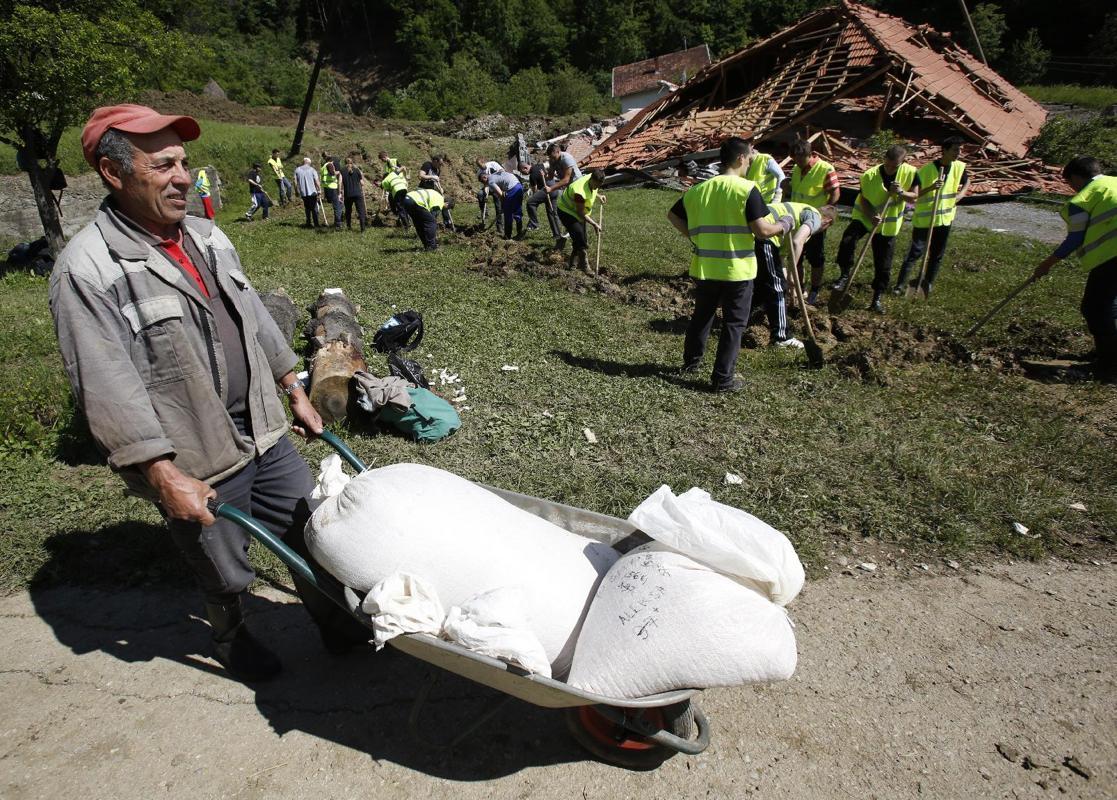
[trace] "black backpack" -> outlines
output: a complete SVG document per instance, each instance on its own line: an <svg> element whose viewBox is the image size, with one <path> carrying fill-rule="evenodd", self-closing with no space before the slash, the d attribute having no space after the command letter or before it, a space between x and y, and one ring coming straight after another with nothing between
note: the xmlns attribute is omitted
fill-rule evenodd
<svg viewBox="0 0 1117 800"><path fill-rule="evenodd" d="M376 351L387 354L387 359L391 375L401 378L421 388L429 389L429 383L424 374L422 366L416 361L404 357L400 354L415 350L423 340L424 330L422 315L413 309L396 314L378 329L373 338L373 346Z"/></svg>

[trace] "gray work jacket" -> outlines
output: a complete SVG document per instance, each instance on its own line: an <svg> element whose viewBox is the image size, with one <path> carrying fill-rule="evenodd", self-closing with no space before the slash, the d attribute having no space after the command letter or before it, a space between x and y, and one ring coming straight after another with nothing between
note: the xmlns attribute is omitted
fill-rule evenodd
<svg viewBox="0 0 1117 800"><path fill-rule="evenodd" d="M64 364L77 403L84 411L95 440L132 492L155 500L155 494L137 465L167 455L184 472L209 484L234 474L277 442L287 430L287 416L275 382L293 369L298 360L242 271L238 255L229 239L209 220L188 216L182 226L209 262L197 268L211 270L239 317L249 374L247 412L253 437L240 435L225 407L226 361L208 300L171 259L115 220L102 206L95 219L72 239L57 260L50 279L50 303Z"/></svg>

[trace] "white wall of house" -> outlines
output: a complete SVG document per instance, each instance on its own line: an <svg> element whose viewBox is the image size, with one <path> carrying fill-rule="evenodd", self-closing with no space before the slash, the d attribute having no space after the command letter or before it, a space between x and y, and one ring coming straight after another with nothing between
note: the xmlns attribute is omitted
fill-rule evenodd
<svg viewBox="0 0 1117 800"><path fill-rule="evenodd" d="M622 114L634 109L641 109L657 98L667 93L667 89L663 85L643 91L623 96L617 98L621 105Z"/></svg>

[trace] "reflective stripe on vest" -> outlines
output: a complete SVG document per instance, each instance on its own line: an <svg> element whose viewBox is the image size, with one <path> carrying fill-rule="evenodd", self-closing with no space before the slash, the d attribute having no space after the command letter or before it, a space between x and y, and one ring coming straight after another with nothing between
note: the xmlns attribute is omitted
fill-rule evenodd
<svg viewBox="0 0 1117 800"><path fill-rule="evenodd" d="M332 162L328 161L321 166L321 176L323 188L328 189L338 189L338 176L336 172L332 175L329 174L328 167Z"/></svg>
<svg viewBox="0 0 1117 800"><path fill-rule="evenodd" d="M887 213L878 234L887 237L894 237L900 232L903 221L904 200L890 196L885 182L886 178L882 165L878 165L863 173L860 182L861 189L853 205L853 219L860 222L870 231L873 227L871 216L864 211L861 202L863 198L878 213ZM918 171L910 164L901 164L898 169L895 178L887 181L895 180L903 191L910 191Z"/></svg>
<svg viewBox="0 0 1117 800"><path fill-rule="evenodd" d="M693 249L690 276L702 280L743 281L755 278L757 271L754 237L744 215L744 208L749 195L756 186L752 181L739 176L721 175L689 188L682 198L687 213L688 231Z"/></svg>
<svg viewBox="0 0 1117 800"><path fill-rule="evenodd" d="M791 180L792 201L804 203L815 208L821 208L828 201L830 192L825 186L827 175L835 169L828 163L819 158L804 176L797 165L793 168Z"/></svg>
<svg viewBox="0 0 1117 800"><path fill-rule="evenodd" d="M955 159L946 170L938 208L934 214L934 226L950 225L954 221L956 200L965 166L964 162ZM929 228L932 224L932 212L935 200L935 190L920 195L916 202L912 223L914 228ZM934 183L939 177L939 169L934 162L930 162L919 169L918 173L921 192Z"/></svg>
<svg viewBox="0 0 1117 800"><path fill-rule="evenodd" d="M756 185L766 203L771 203L778 187L778 178L768 172L768 163L771 158L768 154L756 152L753 156L745 176L749 180L753 181Z"/></svg>
<svg viewBox="0 0 1117 800"><path fill-rule="evenodd" d="M200 196L205 197L210 195L211 184L205 169L200 169L197 175L194 186Z"/></svg>
<svg viewBox="0 0 1117 800"><path fill-rule="evenodd" d="M571 182L560 195L557 205L558 209L576 218L578 214L574 200L575 194L584 198L584 212L587 217L591 215L593 206L597 196L597 191L590 188L591 175L588 174Z"/></svg>
<svg viewBox="0 0 1117 800"><path fill-rule="evenodd" d="M1070 215L1069 205L1074 205L1083 211L1088 217L1085 223L1085 237L1083 246L1076 252L1084 267L1092 268L1117 257L1117 177L1099 175L1094 178L1062 208L1062 215L1068 226L1068 231L1073 230L1072 225L1082 225L1081 214Z"/></svg>
<svg viewBox="0 0 1117 800"><path fill-rule="evenodd" d="M445 202L443 196L437 191L430 189L418 189L410 192L405 196L415 202L416 204L430 212L444 207Z"/></svg>
<svg viewBox="0 0 1117 800"><path fill-rule="evenodd" d="M390 194L395 195L398 191L407 189L408 185L406 180L402 175L395 173L388 173L381 183L382 188Z"/></svg>

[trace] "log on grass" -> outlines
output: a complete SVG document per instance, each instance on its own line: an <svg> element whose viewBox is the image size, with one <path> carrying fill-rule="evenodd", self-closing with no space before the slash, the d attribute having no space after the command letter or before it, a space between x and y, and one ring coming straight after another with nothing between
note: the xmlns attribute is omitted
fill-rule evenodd
<svg viewBox="0 0 1117 800"><path fill-rule="evenodd" d="M357 308L339 289L324 292L311 307L313 316L304 330L308 343L310 378L309 397L313 405L326 422L344 419L349 412L351 396L351 380L354 373L367 367L364 357L363 332L356 318Z"/></svg>

